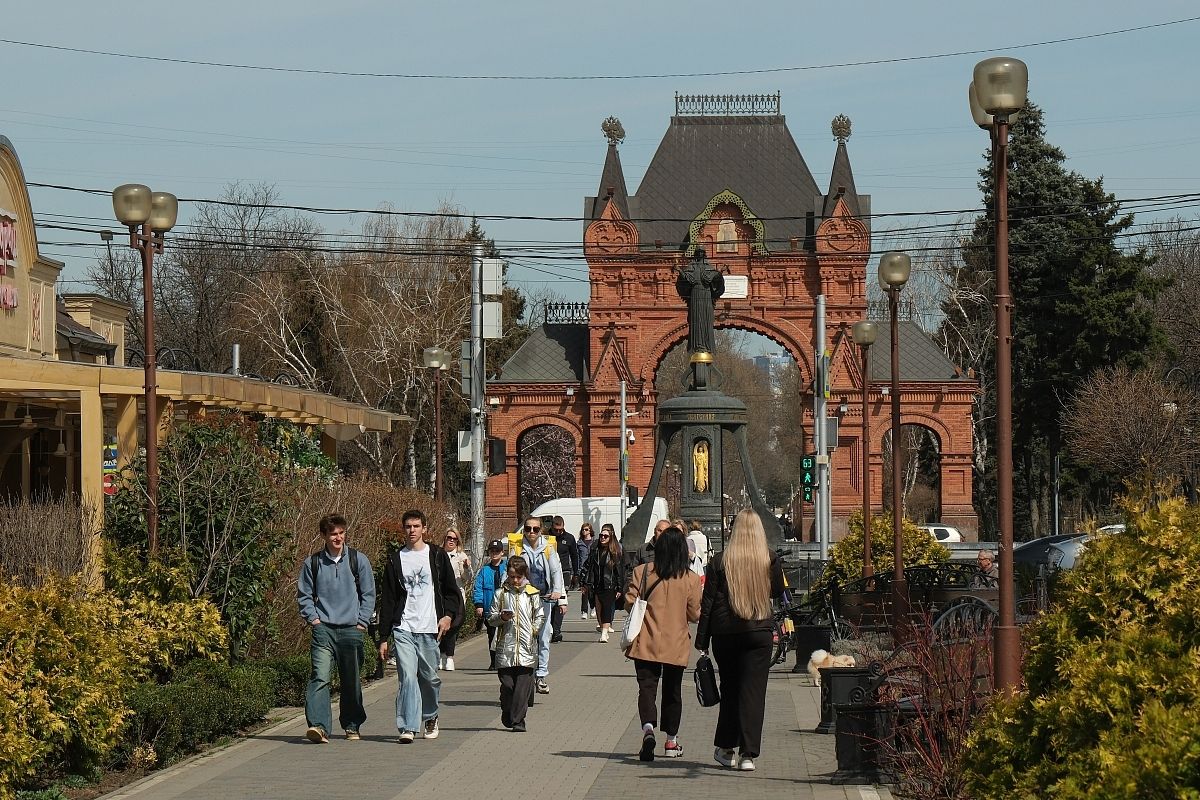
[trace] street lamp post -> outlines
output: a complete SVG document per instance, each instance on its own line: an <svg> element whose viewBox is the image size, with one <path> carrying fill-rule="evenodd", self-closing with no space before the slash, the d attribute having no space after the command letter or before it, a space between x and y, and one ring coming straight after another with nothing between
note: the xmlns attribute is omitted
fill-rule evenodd
<svg viewBox="0 0 1200 800"><path fill-rule="evenodd" d="M874 574L872 562L871 545L870 468L869 464L870 442L869 399L869 348L876 340L876 328L874 322L863 320L854 324L852 328L852 338L861 350L862 395L861 399L862 423L862 465L861 469L863 530L864 541L863 548L863 562L861 577L868 578Z"/></svg>
<svg viewBox="0 0 1200 800"><path fill-rule="evenodd" d="M891 368L890 386L891 409L892 503L894 559L892 583L894 616L897 622L893 625L893 631L899 631L907 623L908 599L902 554L903 536L903 512L900 450L901 428L900 403L898 325L899 295L909 278L911 270L911 259L906 253L890 252L881 256L878 269L878 275L881 287L887 292L889 301Z"/></svg>
<svg viewBox="0 0 1200 800"><path fill-rule="evenodd" d="M995 57L979 62L975 67L969 93L973 119L982 127L989 128L992 134L992 154L995 177L995 277L997 437L997 489L999 536L999 619L994 628L993 651L993 669L997 688L1016 689L1020 683L1020 639L1015 620L1012 548L1013 544L1013 503L1011 321L1012 302L1009 288L1007 154L1009 129L1013 116L1026 105L1028 70L1022 61L1007 57Z"/></svg>
<svg viewBox="0 0 1200 800"><path fill-rule="evenodd" d="M423 364L434 372L434 451L435 473L434 496L435 501L439 502L443 501L443 466L442 443L441 405L442 385L442 372L448 368L450 356L447 350L436 347L432 347L423 349Z"/></svg>
<svg viewBox="0 0 1200 800"><path fill-rule="evenodd" d="M138 251L142 262L144 304L145 438L148 506L146 515L149 553L156 554L158 542L158 428L153 276L153 256L162 253L165 233L173 228L177 218L178 202L174 195L163 192L152 192L147 186L139 184L124 184L111 191L115 217L129 229L130 247Z"/></svg>

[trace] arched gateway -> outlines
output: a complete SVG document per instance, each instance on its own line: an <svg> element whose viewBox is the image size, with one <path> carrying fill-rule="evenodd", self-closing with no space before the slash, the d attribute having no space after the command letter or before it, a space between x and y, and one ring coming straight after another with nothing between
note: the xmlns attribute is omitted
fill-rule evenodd
<svg viewBox="0 0 1200 800"><path fill-rule="evenodd" d="M867 315L867 270L871 245L869 196L857 194L846 146L851 123L840 115L832 125L837 144L828 191L820 191L780 114L779 95L743 97L677 97L675 115L635 195L628 194L617 148L625 132L611 116L602 126L609 142L597 196L585 198L584 249L589 268L590 302L550 308L544 322L488 383L489 435L507 440L508 470L487 482L486 516L489 535L513 528L518 512L517 438L540 419L572 420L578 432L575 485L580 496L610 496L619 493L619 382L626 381L630 429L636 437L630 451L630 483L644 491L652 469L656 400L653 374L666 353L686 335L687 308L675 290L676 273L697 246L704 248L710 261L725 271L726 292L716 303L716 325L760 332L784 347L795 359L810 393L815 351L815 297L825 295L827 340L822 345L833 354L831 406L848 399L832 461L834 534L844 531L844 520L861 505L861 371L858 353L849 336L850 325ZM941 519L968 532L978 527L971 501L972 428L971 411L978 384L962 375L915 324L900 323L901 395L904 420L934 429L940 440ZM882 326L870 360L871 493L877 508L882 502L882 437L890 421L887 325ZM812 432L812 403L810 394L795 398L795 423Z"/></svg>

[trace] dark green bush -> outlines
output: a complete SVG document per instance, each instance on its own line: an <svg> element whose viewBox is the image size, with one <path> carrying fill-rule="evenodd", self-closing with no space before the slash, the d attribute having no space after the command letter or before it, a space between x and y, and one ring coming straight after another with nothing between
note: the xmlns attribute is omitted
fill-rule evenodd
<svg viewBox="0 0 1200 800"><path fill-rule="evenodd" d="M139 747L152 746L158 764L162 764L194 751L204 744L237 731L261 720L275 702L276 673L260 666L252 665L229 666L218 663L194 661L180 670L172 682L160 685L150 684L137 687L128 698L133 714L126 728L126 760Z"/></svg>
<svg viewBox="0 0 1200 800"><path fill-rule="evenodd" d="M305 655L298 655L267 659L251 662L256 666L271 672L273 676L274 697L273 706L300 706L304 705L307 686L311 671L310 657Z"/></svg>

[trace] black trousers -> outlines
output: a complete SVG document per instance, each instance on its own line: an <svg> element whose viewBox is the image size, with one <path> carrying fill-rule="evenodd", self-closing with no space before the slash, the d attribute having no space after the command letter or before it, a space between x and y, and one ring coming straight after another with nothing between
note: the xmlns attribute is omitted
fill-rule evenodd
<svg viewBox="0 0 1200 800"><path fill-rule="evenodd" d="M600 624L611 624L615 613L615 606L617 590L613 589L600 589L594 591L593 601L597 611L597 619Z"/></svg>
<svg viewBox="0 0 1200 800"><path fill-rule="evenodd" d="M742 633L712 636L711 645L719 673L721 696L717 726L714 738L714 746L726 749L739 748L742 756L754 758L760 754L766 692L773 644L772 633L769 629Z"/></svg>
<svg viewBox="0 0 1200 800"><path fill-rule="evenodd" d="M685 667L644 660L635 659L635 673L639 687L638 706L641 724L650 724L658 727L669 736L678 735L682 713L682 702L681 685ZM662 715L660 726L656 702L661 678L662 692Z"/></svg>
<svg viewBox="0 0 1200 800"><path fill-rule="evenodd" d="M450 627L438 643L440 653L445 656L454 657L456 645L461 624Z"/></svg>
<svg viewBox="0 0 1200 800"><path fill-rule="evenodd" d="M566 613L566 608L560 605L556 602L552 609L551 617L552 631L552 636L561 636L561 631L562 623Z"/></svg>
<svg viewBox="0 0 1200 800"><path fill-rule="evenodd" d="M501 722L506 728L525 722L529 701L533 693L535 667L518 667L503 667L497 670L500 683Z"/></svg>
<svg viewBox="0 0 1200 800"><path fill-rule="evenodd" d="M582 587L580 594L581 595L580 602L580 612L586 614L593 606L593 604L590 591L586 587Z"/></svg>

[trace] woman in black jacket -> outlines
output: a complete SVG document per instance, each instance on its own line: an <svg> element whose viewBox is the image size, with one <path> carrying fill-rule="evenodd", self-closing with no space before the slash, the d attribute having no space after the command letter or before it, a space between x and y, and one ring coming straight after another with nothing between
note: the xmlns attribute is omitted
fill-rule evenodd
<svg viewBox="0 0 1200 800"><path fill-rule="evenodd" d="M621 550L612 525L605 523L602 527L597 542L593 545L583 569L585 587L591 595L598 617L597 629L600 633L599 642L608 642L610 634L617 594L625 590L624 575Z"/></svg>
<svg viewBox="0 0 1200 800"><path fill-rule="evenodd" d="M748 509L738 513L727 548L708 563L696 641L696 649L707 652L710 642L720 675L721 702L714 740L716 761L724 766L747 771L755 769L754 760L760 753L766 690L773 645L772 599L782 595L785 588L781 562L768 548L762 523L757 513Z"/></svg>

